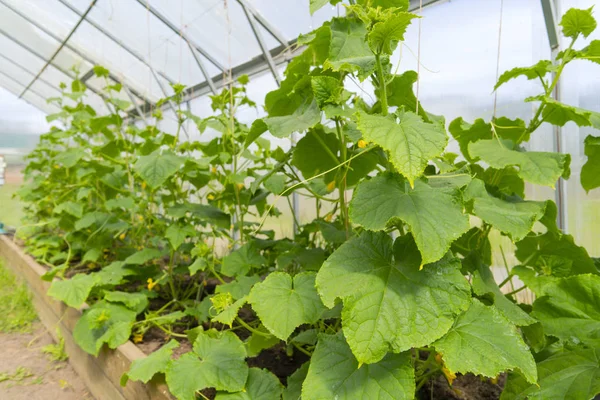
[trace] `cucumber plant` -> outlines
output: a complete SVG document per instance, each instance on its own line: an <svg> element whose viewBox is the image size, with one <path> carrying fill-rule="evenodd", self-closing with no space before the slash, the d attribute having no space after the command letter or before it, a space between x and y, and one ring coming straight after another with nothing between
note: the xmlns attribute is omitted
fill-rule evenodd
<svg viewBox="0 0 600 400"><path fill-rule="evenodd" d="M447 126L461 154L449 152L445 118L428 113L412 91L418 75L412 70L397 74L391 57L416 15L408 11L409 0L350 0L344 17L336 17L296 41L305 50L288 64L281 86L265 97L266 116L248 126L235 119L238 108L256 106L246 95L247 76L212 97L213 116L199 117L182 108L183 86L173 85L174 95L159 104L172 104L178 123L175 135L162 131L155 125L137 126L126 113L129 105L118 99L119 85L105 85L108 115L100 116L85 102L85 85L76 79L56 102L63 111L50 117L61 122L40 140L26 171L29 184L20 191L30 219L25 242L32 254L49 267L50 295L73 307L91 303L74 330L75 339L86 352L96 355L105 343L112 349L130 339L141 342L150 329L163 331L166 344L145 359L135 361L122 380L147 381L163 373L171 393L179 399L211 398L222 399L401 399L419 396L424 386L441 376L451 386L457 375L470 373L491 379L509 373L501 399L548 398L591 398L600 392L598 350L600 279L596 260L557 227L555 202L525 200L525 184L551 186L570 176L570 155L525 150L526 144L544 122L561 126L569 122L600 129L600 114L558 102L551 97L565 67L578 59L599 63L599 41L577 51L576 42L597 28L591 10L570 9L560 22L570 45L553 62L548 60L502 73L495 89L520 76L539 80L544 93L524 100L539 104L531 121L501 117L469 123L458 117ZM289 198L295 192L317 217L308 222L297 221L294 238L281 238L264 226L267 219L281 216L279 198ZM492 273L492 233L500 233L515 243L517 261L506 280L497 284ZM587 161L580 176L586 191L598 187L597 137L586 138ZM300 140L287 151L272 148L264 133L285 139L299 133ZM349 90L348 81L370 81L375 89L375 100ZM260 362L261 352L295 364L289 371ZM537 296L533 304L518 303L517 293L527 288ZM192 122L201 133L198 141L186 140L184 127ZM193 349L176 357L175 351L186 338ZM310 0L311 12L331 2L327 0ZM524 286L507 291L516 276ZM108 77L106 69L95 67L98 77ZM207 129L217 135L205 141Z"/></svg>

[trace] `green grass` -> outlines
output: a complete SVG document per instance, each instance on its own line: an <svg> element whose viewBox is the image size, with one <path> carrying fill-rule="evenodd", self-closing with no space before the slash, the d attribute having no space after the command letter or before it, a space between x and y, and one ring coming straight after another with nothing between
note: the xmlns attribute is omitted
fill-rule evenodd
<svg viewBox="0 0 600 400"><path fill-rule="evenodd" d="M0 332L27 332L31 330L32 322L36 320L37 316L31 301L31 295L27 287L24 283L18 281L12 273L10 273L0 259L0 282L3 282L0 286Z"/></svg>
<svg viewBox="0 0 600 400"><path fill-rule="evenodd" d="M23 211L21 205L20 200L12 198L13 194L19 189L20 185L18 184L10 183L0 187L0 222L4 223L6 226L17 227L21 225L21 220L23 216Z"/></svg>

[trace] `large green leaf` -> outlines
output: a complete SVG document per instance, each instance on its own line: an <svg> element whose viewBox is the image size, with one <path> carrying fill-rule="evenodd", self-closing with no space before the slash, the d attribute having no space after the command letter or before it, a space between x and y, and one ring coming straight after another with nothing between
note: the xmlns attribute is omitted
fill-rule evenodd
<svg viewBox="0 0 600 400"><path fill-rule="evenodd" d="M311 86L316 101L321 108L328 103L336 104L341 102L341 95L344 88L341 79L329 76L313 76L311 79Z"/></svg>
<svg viewBox="0 0 600 400"><path fill-rule="evenodd" d="M281 398L283 388L278 378L267 370L256 368L250 368L249 371L247 381L244 390L236 393L227 393L221 392L217 393L215 400L280 400Z"/></svg>
<svg viewBox="0 0 600 400"><path fill-rule="evenodd" d="M213 387L218 390L233 392L241 391L244 387L248 376L248 367L245 362L246 352L244 345L234 333L229 331L221 332L211 330L206 332L200 332L194 342L193 347L193 352L187 353L176 360L172 360L167 367L166 374L166 379L170 392L180 400L194 400L196 392L206 388Z"/></svg>
<svg viewBox="0 0 600 400"><path fill-rule="evenodd" d="M589 45L580 51L576 53L576 57L590 61L595 63L600 64L600 40L592 40Z"/></svg>
<svg viewBox="0 0 600 400"><path fill-rule="evenodd" d="M587 160L581 170L580 180L584 189L588 192L593 189L600 187L600 137L596 137L588 135L585 140L584 144L585 154L587 156Z"/></svg>
<svg viewBox="0 0 600 400"><path fill-rule="evenodd" d="M562 17L560 24L563 30L563 34L567 37L576 39L580 34L587 38L596 28L597 24L592 15L592 11L593 7L586 9L571 8Z"/></svg>
<svg viewBox="0 0 600 400"><path fill-rule="evenodd" d="M600 393L600 349L584 349L580 350L566 350L553 355L537 364L539 377L538 385L530 385L521 375L514 373L509 374L505 388L501 396L501 400L519 400L578 399L591 399Z"/></svg>
<svg viewBox="0 0 600 400"><path fill-rule="evenodd" d="M417 72L409 70L400 75L395 75L389 84L387 84L386 91L388 98L388 106L404 107L409 111L416 111L417 107L417 100L413 90L413 86L418 80ZM425 121L429 121L427 114L419 102L418 113ZM376 87L376 93L379 93L379 89Z"/></svg>
<svg viewBox="0 0 600 400"><path fill-rule="evenodd" d="M182 167L185 162L184 158L178 156L170 151L162 151L158 150L148 155L139 157L133 167L134 171L152 188L156 188L162 185L170 177Z"/></svg>
<svg viewBox="0 0 600 400"><path fill-rule="evenodd" d="M104 293L104 299L109 302L114 303L121 303L138 314L144 311L147 307L149 303L148 297L145 293L135 292L132 293L120 291L109 291Z"/></svg>
<svg viewBox="0 0 600 400"><path fill-rule="evenodd" d="M469 145L469 152L475 158L479 158L494 168L502 168L510 166L515 166L519 167L519 175L525 180L531 183L547 186L554 187L559 177L568 178L570 172L569 168L570 162L570 155L565 154L542 152L522 152L510 149L495 139L489 140L480 140Z"/></svg>
<svg viewBox="0 0 600 400"><path fill-rule="evenodd" d="M389 354L376 364L360 365L353 355L348 345L341 334L333 335L321 334L316 348L311 359L307 375L302 386L302 400L323 400L327 399L348 400L394 400L413 399L415 390L414 369L410 362L410 357L408 353L396 354Z"/></svg>
<svg viewBox="0 0 600 400"><path fill-rule="evenodd" d="M183 218L189 213L193 218L197 218L201 221L210 223L226 229L230 228L230 215L215 207L209 205L190 203L185 203L183 204L179 204L169 208L167 214L175 218Z"/></svg>
<svg viewBox="0 0 600 400"><path fill-rule="evenodd" d="M375 71L376 61L375 56L372 52L366 40L367 29L364 23L360 20L344 18L334 18L330 24L331 38L329 52L329 56L324 66L330 68L335 71L354 72L358 72L361 81Z"/></svg>
<svg viewBox="0 0 600 400"><path fill-rule="evenodd" d="M343 299L342 321L344 333L353 352L360 363L374 363L380 360L390 351L398 352L429 344L444 335L452 325L456 315L467 309L470 299L470 287L460 272L460 261L449 256L434 264L426 265L420 272L421 258L412 237L406 236L398 238L392 249L392 239L384 232L365 232L359 236L351 239L334 252L323 265L317 276L317 288L326 307L333 307L337 298Z"/></svg>
<svg viewBox="0 0 600 400"><path fill-rule="evenodd" d="M538 96L527 98L526 101L541 101L543 104L542 116L544 121L557 126L563 126L568 122L572 121L581 127L584 126L593 126L600 129L600 113L561 103L550 97L544 96Z"/></svg>
<svg viewBox="0 0 600 400"><path fill-rule="evenodd" d="M315 12L329 3L329 0L310 0L309 7L310 13L311 15L315 13Z"/></svg>
<svg viewBox="0 0 600 400"><path fill-rule="evenodd" d="M301 132L315 125L321 121L321 113L317 105L316 101L311 101L305 103L295 110L291 115L268 117L263 119L272 135L276 137L283 138L287 137L294 132Z"/></svg>
<svg viewBox="0 0 600 400"><path fill-rule="evenodd" d="M525 76L529 80L540 78L544 78L547 73L556 70L551 61L547 60L541 60L536 64L529 67L520 67L514 68L505 72L499 77L498 81L494 87L494 90L498 89L501 85L507 82L512 79L516 78L520 76Z"/></svg>
<svg viewBox="0 0 600 400"><path fill-rule="evenodd" d="M404 12L398 12L400 13L395 13L381 22L376 23L371 29L368 35L368 41L370 46L374 53L392 55L396 48L399 41L404 41L404 35L413 18L420 18L415 14Z"/></svg>
<svg viewBox="0 0 600 400"><path fill-rule="evenodd" d="M578 274L594 273L598 274L598 270L584 247L578 246L575 244L572 236L555 232L547 232L542 235L531 235L518 242L515 254L518 260L524 264L532 267L546 275L561 277Z"/></svg>
<svg viewBox="0 0 600 400"><path fill-rule="evenodd" d="M89 228L93 226L98 228L105 227L108 221L111 217L111 215L98 211L95 211L84 214L82 218L78 220L75 224L75 230L81 230L87 228Z"/></svg>
<svg viewBox="0 0 600 400"><path fill-rule="evenodd" d="M537 379L536 365L531 352L514 325L504 318L495 307L483 305L479 300L473 299L470 307L465 313L458 317L454 325L445 336L433 344L436 350L441 353L448 369L453 372L464 373L472 373L492 378L507 370L518 369L530 383L535 383Z"/></svg>
<svg viewBox="0 0 600 400"><path fill-rule="evenodd" d="M383 148L389 153L391 161L397 170L405 176L412 185L415 179L421 176L430 159L439 156L443 151L447 143L447 136L443 125L436 123L432 124L424 122L422 118L412 112L401 112L387 116L373 115L358 111L358 127L366 140L372 141Z"/></svg>
<svg viewBox="0 0 600 400"><path fill-rule="evenodd" d="M307 133L297 144L293 151L292 164L299 169L303 176L307 179L336 167L340 162L336 156L340 148L340 142L334 134L327 133L322 129L310 129ZM322 178L328 183L332 181L336 171L333 171Z"/></svg>
<svg viewBox="0 0 600 400"><path fill-rule="evenodd" d="M163 256L165 252L158 249L149 248L145 248L131 255L124 260L124 263L130 265L141 265L145 264L150 261L154 260Z"/></svg>
<svg viewBox="0 0 600 400"><path fill-rule="evenodd" d="M85 311L74 327L73 334L75 340L80 347L88 353L97 356L104 343L107 343L110 348L114 349L127 341L131 333L131 330L136 317L136 313L120 305L110 303L103 301L99 301Z"/></svg>
<svg viewBox="0 0 600 400"><path fill-rule="evenodd" d="M70 307L77 308L81 307L86 300L97 281L93 275L78 274L69 279L57 280L53 281L48 291L48 295L63 302Z"/></svg>
<svg viewBox="0 0 600 400"><path fill-rule="evenodd" d="M397 218L407 223L421 252L423 263L429 263L439 260L448 250L452 242L469 229L468 215L463 214L462 205L454 195L443 189L436 189L421 181L416 181L414 189L411 189L407 181L397 174L385 173L362 183L358 186L350 205L350 216L352 221L370 230L383 230L389 222Z"/></svg>
<svg viewBox="0 0 600 400"><path fill-rule="evenodd" d="M241 247L225 257L222 265L221 272L227 276L247 275L250 270L259 268L266 263L266 259L261 255L259 250L255 243L251 241L245 244Z"/></svg>
<svg viewBox="0 0 600 400"><path fill-rule="evenodd" d="M317 321L325 309L315 289L315 272L305 272L292 276L284 272L273 272L262 282L255 285L252 289L249 296L249 302L267 329L274 335L283 340L287 340L293 331L299 326L306 323L312 324Z"/></svg>
<svg viewBox="0 0 600 400"><path fill-rule="evenodd" d="M76 203L72 201L67 201L60 204L54 208L54 213L59 214L64 212L80 219L83 215L83 205L79 203Z"/></svg>
<svg viewBox="0 0 600 400"><path fill-rule="evenodd" d="M232 327L233 322L237 316L240 310L247 302L247 296L243 296L232 304L227 306L217 315L210 320ZM217 299L218 297L214 295L213 299Z"/></svg>
<svg viewBox="0 0 600 400"><path fill-rule="evenodd" d="M492 196L487 192L484 182L478 179L473 179L465 191L465 200L472 203L472 209L471 213L502 232L508 235L515 241L521 240L532 230L534 223L543 217L546 205L545 202L524 201L506 201Z"/></svg>
<svg viewBox="0 0 600 400"><path fill-rule="evenodd" d="M234 280L230 282L223 284L218 285L215 290L215 293L230 293L233 299L237 300L249 294L252 287L261 280L259 276L255 275L250 276L239 276Z"/></svg>
<svg viewBox="0 0 600 400"><path fill-rule="evenodd" d="M196 234L195 228L191 225L186 225L172 224L165 230L165 236L169 241L174 250L176 250L184 243L187 238Z"/></svg>
<svg viewBox="0 0 600 400"><path fill-rule="evenodd" d="M543 290L543 295L535 301L532 315L541 321L545 333L566 341L580 342L595 347L600 347L600 275L577 275L558 280L545 286Z"/></svg>
<svg viewBox="0 0 600 400"><path fill-rule="evenodd" d="M288 377L287 382L287 386L284 390L283 395L283 400L301 400L302 385L307 375L310 362L306 362L298 369L294 373Z"/></svg>
<svg viewBox="0 0 600 400"><path fill-rule="evenodd" d="M506 297L501 291L494 278L494 276L489 267L484 265L480 265L478 270L473 273L472 284L473 290L478 296L482 296L491 293L494 299L494 305L509 321L518 326L527 326L536 322L536 320L530 316L517 305Z"/></svg>
<svg viewBox="0 0 600 400"><path fill-rule="evenodd" d="M121 379L121 385L124 386L129 379L146 383L156 374L166 372L168 364L171 359L172 351L180 345L176 340L170 340L170 341L146 357L133 360L128 372L123 375Z"/></svg>

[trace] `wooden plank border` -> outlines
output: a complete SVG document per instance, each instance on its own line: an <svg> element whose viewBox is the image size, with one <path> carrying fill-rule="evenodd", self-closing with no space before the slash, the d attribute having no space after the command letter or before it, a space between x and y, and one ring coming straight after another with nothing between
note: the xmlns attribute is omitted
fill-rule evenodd
<svg viewBox="0 0 600 400"><path fill-rule="evenodd" d="M98 400L168 400L173 399L164 383L154 383L144 384L140 382L129 381L125 387L120 386L120 377L128 370L132 360L147 357L131 340L114 350L104 347L97 358L83 351L75 342L72 333L75 325L87 305L78 310L68 307L62 303L46 295L50 283L42 280L41 276L47 271L8 237L0 235L0 256L5 262L5 266L11 270L14 274L27 283L31 290L33 304L41 321L55 340L58 340L57 329L65 339L65 350L69 356L69 362L77 373L83 380L94 397Z"/></svg>

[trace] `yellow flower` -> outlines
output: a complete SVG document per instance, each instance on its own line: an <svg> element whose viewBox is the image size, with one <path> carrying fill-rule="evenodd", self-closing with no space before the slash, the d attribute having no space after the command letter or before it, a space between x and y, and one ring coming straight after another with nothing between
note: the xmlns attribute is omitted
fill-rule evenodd
<svg viewBox="0 0 600 400"><path fill-rule="evenodd" d="M147 282L147 286L148 290L152 291L154 287L158 284L158 282L153 280L152 278L148 278Z"/></svg>
<svg viewBox="0 0 600 400"><path fill-rule="evenodd" d="M445 366L443 366L442 369L442 371L447 380L449 385L452 386L453 381L456 379L456 374L452 372Z"/></svg>
<svg viewBox="0 0 600 400"><path fill-rule="evenodd" d="M245 186L241 183L239 183L238 182L237 187L238 190L242 190L244 187Z"/></svg>
<svg viewBox="0 0 600 400"><path fill-rule="evenodd" d="M335 188L335 181L330 182L327 186L327 190L330 192L334 190Z"/></svg>
<svg viewBox="0 0 600 400"><path fill-rule="evenodd" d="M366 148L367 146L367 142L365 140L361 139L360 139L357 144L358 144L358 147L362 149L362 148Z"/></svg>
<svg viewBox="0 0 600 400"><path fill-rule="evenodd" d="M141 333L134 333L133 336L133 342L136 343L141 343L143 340L143 334Z"/></svg>
<svg viewBox="0 0 600 400"><path fill-rule="evenodd" d="M61 167L58 165L54 165L55 170L56 169L59 169Z"/></svg>
<svg viewBox="0 0 600 400"><path fill-rule="evenodd" d="M445 365L441 354L440 353L436 354L435 359L438 364L442 366L441 370L447 380L449 385L451 386L453 382L456 378L456 374L448 369Z"/></svg>
<svg viewBox="0 0 600 400"><path fill-rule="evenodd" d="M215 196L211 193L207 195L208 200L214 200Z"/></svg>
<svg viewBox="0 0 600 400"><path fill-rule="evenodd" d="M330 222L332 220L333 216L333 214L329 213L331 214L326 215L324 219L326 220L324 221Z"/></svg>
<svg viewBox="0 0 600 400"><path fill-rule="evenodd" d="M123 232L119 237L120 240L124 240L126 236L125 232L124 234Z"/></svg>
<svg viewBox="0 0 600 400"><path fill-rule="evenodd" d="M146 189L147 185L146 182L143 182L141 186L143 190Z"/></svg>
<svg viewBox="0 0 600 400"><path fill-rule="evenodd" d="M138 215L137 217L139 221L143 221L144 219L145 218L141 215Z"/></svg>
<svg viewBox="0 0 600 400"><path fill-rule="evenodd" d="M217 168L213 166L211 169L212 174L213 173L217 173Z"/></svg>

